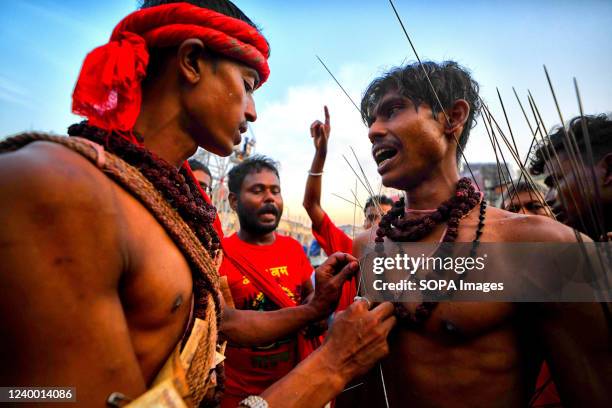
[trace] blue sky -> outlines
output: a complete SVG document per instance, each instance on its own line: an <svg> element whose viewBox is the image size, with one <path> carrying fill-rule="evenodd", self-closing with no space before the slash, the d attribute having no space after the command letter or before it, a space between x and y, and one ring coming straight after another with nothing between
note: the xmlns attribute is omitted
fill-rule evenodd
<svg viewBox="0 0 612 408"><path fill-rule="evenodd" d="M255 94L259 118L252 126L258 141L256 150L281 161L283 185L287 202L293 214L299 214L302 191L313 151L308 132L310 121L321 117L323 103L330 106L333 127L324 186L324 206L342 222L352 222L352 213L342 201L331 196L332 191L349 198L354 178L341 156L350 154L349 145L355 148L373 184L377 179L366 138L366 131L354 109L315 58L319 54L356 101L370 80L388 68L415 58L386 0L356 1L235 1L262 28L272 47L270 81ZM612 111L612 1L444 1L432 2L396 0L397 7L422 59L454 59L469 68L481 86L481 94L499 119L503 119L495 91L498 86L504 98L521 152L525 154L530 139L511 92L514 85L522 97L530 89L541 108L548 128L558 122L541 65L548 65L566 120L578 113L571 79L577 76L587 113ZM24 130L42 130L63 133L68 125L78 119L70 114L70 96L83 59L87 52L106 41L114 25L138 5L135 1L75 1L22 0L0 2L0 51L3 63L0 67L0 136ZM480 124L473 130L467 153L469 160L484 161L494 158L484 130ZM358 193L365 199L365 190Z"/></svg>

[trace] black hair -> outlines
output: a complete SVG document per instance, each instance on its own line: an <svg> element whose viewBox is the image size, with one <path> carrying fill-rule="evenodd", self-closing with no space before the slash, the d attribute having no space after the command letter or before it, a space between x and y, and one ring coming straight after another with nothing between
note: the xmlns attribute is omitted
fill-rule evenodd
<svg viewBox="0 0 612 408"><path fill-rule="evenodd" d="M261 29L234 4L228 0L142 0L139 8L142 9L168 4L182 2L191 4L199 7L208 9L242 21L250 25L255 28L261 33ZM176 47L165 47L161 48L153 48L149 50L149 62L147 66L147 74L145 80L157 77L162 71L165 60L176 52ZM213 51L205 50L206 56L215 61L222 57Z"/></svg>
<svg viewBox="0 0 612 408"><path fill-rule="evenodd" d="M536 191L543 195L546 193L546 189L538 183L531 184L523 180L519 182L515 182L512 184L506 184L506 191L503 195L504 199L501 204L503 206L505 202L509 199L514 200L520 193L527 192L534 192L534 195L537 196Z"/></svg>
<svg viewBox="0 0 612 408"><path fill-rule="evenodd" d="M234 4L228 0L143 0L139 9L143 9L167 4L183 2L198 6L204 8L212 10L217 12L243 21L256 28L259 28Z"/></svg>
<svg viewBox="0 0 612 408"><path fill-rule="evenodd" d="M369 207L375 206L376 201L379 205L386 205L393 206L394 202L390 198L385 195L378 195L374 196L370 196L366 202L364 208L364 214Z"/></svg>
<svg viewBox="0 0 612 408"><path fill-rule="evenodd" d="M480 109L479 85L471 76L470 71L453 61L444 61L440 63L425 60L422 65L417 62L409 63L403 66L393 68L369 84L361 100L361 111L365 122L369 127L373 123L375 110L380 99L390 91L396 91L401 95L411 100L416 109L424 102L430 107L435 118L438 113L451 108L455 101L463 99L469 104L470 110L465 126L458 140L457 158L458 162L467 143L471 129L475 126L476 122L475 118ZM430 86L427 75L431 81Z"/></svg>
<svg viewBox="0 0 612 408"><path fill-rule="evenodd" d="M188 162L190 166L193 171L198 170L202 171L208 175L211 179L212 181L213 177L208 167L197 159L189 159Z"/></svg>
<svg viewBox="0 0 612 408"><path fill-rule="evenodd" d="M280 179L276 162L265 156L259 155L255 155L243 161L231 169L228 174L228 187L230 192L237 194L239 194L244 178L249 174L254 173L258 173L265 169L271 171Z"/></svg>
<svg viewBox="0 0 612 408"><path fill-rule="evenodd" d="M595 162L599 161L605 155L612 152L612 120L605 114L597 115L585 115L584 119L591 145ZM547 141L540 144L532 157L530 165L530 172L535 175L539 175L544 173L547 159L554 158L553 148L558 153L564 151L566 147L565 142L564 127L560 125L552 130ZM583 123L581 115L571 119L565 131L569 132L575 137L576 143L586 165L588 162L586 159L586 144L583 129Z"/></svg>

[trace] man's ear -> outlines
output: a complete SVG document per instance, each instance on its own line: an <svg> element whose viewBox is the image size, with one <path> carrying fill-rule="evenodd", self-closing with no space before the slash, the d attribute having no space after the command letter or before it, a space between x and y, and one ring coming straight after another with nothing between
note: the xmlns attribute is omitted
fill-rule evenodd
<svg viewBox="0 0 612 408"><path fill-rule="evenodd" d="M238 197L236 193L230 192L228 196L228 202L229 200L230 207L233 211L237 211L237 207Z"/></svg>
<svg viewBox="0 0 612 408"><path fill-rule="evenodd" d="M449 135L455 135L458 139L463 130L469 115L470 111L470 107L467 101L463 99L459 99L454 102L452 107L447 110L448 122L444 117L446 130L445 133Z"/></svg>
<svg viewBox="0 0 612 408"><path fill-rule="evenodd" d="M612 185L612 152L607 154L599 161L600 162L596 165L602 167L604 176L603 183L604 186L608 186Z"/></svg>
<svg viewBox="0 0 612 408"><path fill-rule="evenodd" d="M183 41L177 52L178 66L181 77L191 84L197 84L201 78L202 74L201 63L201 57L205 47L202 41L198 39L193 38Z"/></svg>

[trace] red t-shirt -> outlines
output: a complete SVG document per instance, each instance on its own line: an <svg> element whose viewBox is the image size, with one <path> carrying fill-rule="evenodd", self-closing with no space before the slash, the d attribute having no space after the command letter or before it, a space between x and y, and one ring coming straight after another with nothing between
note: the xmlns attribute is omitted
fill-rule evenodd
<svg viewBox="0 0 612 408"><path fill-rule="evenodd" d="M352 253L352 247L353 241L340 229L334 224L326 213L324 213L324 218L319 228L317 229L313 226L312 231L315 238L328 256L336 252Z"/></svg>
<svg viewBox="0 0 612 408"><path fill-rule="evenodd" d="M250 395L257 395L288 373L298 362L296 337L292 336L264 347L236 347L229 345L226 351L225 369L226 375L226 396L222 402L222 407L235 407L239 401ZM230 254L240 254L240 259L246 259L259 271L269 272L270 281L278 283L288 296L300 305L302 286L309 280L313 270L299 242L289 237L277 234L274 244L261 246L249 244L239 240L237 233L223 239L223 246ZM278 306L272 302L250 282L231 260L226 256L221 264L220 275L226 275L236 309L264 311L279 310Z"/></svg>
<svg viewBox="0 0 612 408"><path fill-rule="evenodd" d="M341 230L334 224L326 213L324 213L324 218L319 228L312 227L312 231L315 238L328 256L336 252L342 252L352 254L352 249L353 241ZM336 310L338 312L344 310L352 303L357 291L357 285L355 279L352 279L343 285L342 292L338 306Z"/></svg>
<svg viewBox="0 0 612 408"><path fill-rule="evenodd" d="M538 396L529 405L535 407L542 406L540 407L551 406L560 407L562 406L560 398L555 384L552 380L551 374L548 366L545 361L542 366L536 382L536 388L539 392Z"/></svg>

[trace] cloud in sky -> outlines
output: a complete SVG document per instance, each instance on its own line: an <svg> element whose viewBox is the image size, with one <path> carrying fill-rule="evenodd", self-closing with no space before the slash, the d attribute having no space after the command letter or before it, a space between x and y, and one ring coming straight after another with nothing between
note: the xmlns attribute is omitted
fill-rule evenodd
<svg viewBox="0 0 612 408"><path fill-rule="evenodd" d="M0 75L0 99L12 104L20 105L20 107L29 107L31 100L26 89L5 77Z"/></svg>
<svg viewBox="0 0 612 408"><path fill-rule="evenodd" d="M324 121L323 106L327 105L330 111L332 128L328 148L328 152L323 179L322 205L334 220L340 224L353 222L353 206L332 195L332 192L347 198L352 197L351 190L355 189L355 176L343 158L343 154L349 159L355 170L359 171L350 148L352 146L370 182L377 190L379 185L379 177L376 172L376 167L370 153L371 145L367 137L367 129L362 122L356 109L331 78L327 82L308 84L290 87L282 98L264 104L258 110L258 120L252 125L257 138L256 152L272 157L281 164L281 182L284 198L291 215L307 215L301 206L307 175L315 150L309 131L311 123L316 119ZM340 68L336 76L356 103L359 103L360 93L365 86L364 81L363 68L355 65L347 65ZM358 199L363 204L369 195L363 187L358 185ZM361 215L356 222L361 223Z"/></svg>

